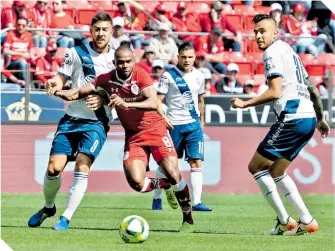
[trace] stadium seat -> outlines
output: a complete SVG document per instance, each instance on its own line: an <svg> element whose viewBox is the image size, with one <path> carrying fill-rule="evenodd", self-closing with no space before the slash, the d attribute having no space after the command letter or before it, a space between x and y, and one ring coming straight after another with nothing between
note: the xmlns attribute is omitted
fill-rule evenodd
<svg viewBox="0 0 335 251"><path fill-rule="evenodd" d="M150 12L153 12L158 3L157 1L139 1L138 3L142 5L145 9L146 10Z"/></svg>
<svg viewBox="0 0 335 251"><path fill-rule="evenodd" d="M88 0L80 0L78 1L67 1L66 4L66 8L69 9L90 9L93 7L86 1Z"/></svg>
<svg viewBox="0 0 335 251"><path fill-rule="evenodd" d="M26 9L30 9L34 7L36 3L36 1L34 0L32 1L25 1ZM50 2L49 5L50 6L51 6Z"/></svg>
<svg viewBox="0 0 335 251"><path fill-rule="evenodd" d="M210 12L210 8L208 4L204 3L193 3L188 5L188 12L191 13L206 13L206 14Z"/></svg>
<svg viewBox="0 0 335 251"><path fill-rule="evenodd" d="M234 5L234 10L236 14L249 15L254 15L255 13L255 9L251 6L243 5L244 4L240 5Z"/></svg>
<svg viewBox="0 0 335 251"><path fill-rule="evenodd" d="M321 53L323 54L319 54L317 58L317 62L320 64L333 65L335 65L335 54L331 53Z"/></svg>
<svg viewBox="0 0 335 251"><path fill-rule="evenodd" d="M93 9L108 10L112 10L113 8L112 2L110 1L99 1L95 0L97 1L92 1L90 2Z"/></svg>
<svg viewBox="0 0 335 251"><path fill-rule="evenodd" d="M5 0L1 1L0 5L1 7L1 9L11 8L13 3L13 0Z"/></svg>
<svg viewBox="0 0 335 251"><path fill-rule="evenodd" d="M232 14L233 12L233 10L231 6L232 5L224 4L221 6L223 7L222 12L224 15L227 14Z"/></svg>
<svg viewBox="0 0 335 251"><path fill-rule="evenodd" d="M255 74L253 78L255 82L255 86L258 86L264 83L266 83L266 79L264 74Z"/></svg>
<svg viewBox="0 0 335 251"><path fill-rule="evenodd" d="M264 74L264 64L262 63L258 63L260 64L257 64L256 70L256 74Z"/></svg>
<svg viewBox="0 0 335 251"><path fill-rule="evenodd" d="M76 10L72 8L65 8L67 9L63 9L63 10L66 14L70 16L75 20L76 14Z"/></svg>
<svg viewBox="0 0 335 251"><path fill-rule="evenodd" d="M244 85L245 84L247 80L253 80L253 79L252 75L242 75L242 73L239 73L237 76L237 80L242 84Z"/></svg>
<svg viewBox="0 0 335 251"><path fill-rule="evenodd" d="M67 49L68 48L57 48L57 50L55 56L56 61L60 64L61 64L65 56Z"/></svg>
<svg viewBox="0 0 335 251"><path fill-rule="evenodd" d="M253 29L254 25L252 21L254 17L254 15L246 15L245 17L244 28L247 29Z"/></svg>
<svg viewBox="0 0 335 251"><path fill-rule="evenodd" d="M239 67L239 74L245 74L243 75L249 74L254 72L254 64L250 62L235 62Z"/></svg>
<svg viewBox="0 0 335 251"><path fill-rule="evenodd" d="M40 57L44 57L46 54L46 49L44 48L33 47L32 49L31 47L31 53L36 56Z"/></svg>
<svg viewBox="0 0 335 251"><path fill-rule="evenodd" d="M136 62L139 62L142 58L144 54L144 50L142 49L134 49L136 60Z"/></svg>
<svg viewBox="0 0 335 251"><path fill-rule="evenodd" d="M249 47L248 51L251 52L262 52L261 49L260 51L256 42L255 39L249 39Z"/></svg>
<svg viewBox="0 0 335 251"><path fill-rule="evenodd" d="M79 24L86 25L90 25L91 23L92 17L99 11L96 9L81 9L77 10L77 20Z"/></svg>
<svg viewBox="0 0 335 251"><path fill-rule="evenodd" d="M255 11L259 14L269 14L271 11L271 7L265 6L259 6L255 8Z"/></svg>
<svg viewBox="0 0 335 251"><path fill-rule="evenodd" d="M308 74L312 76L323 76L326 69L326 66L323 64L309 64L311 65L306 65L305 67Z"/></svg>
<svg viewBox="0 0 335 251"><path fill-rule="evenodd" d="M233 27L238 30L239 28L240 30L243 26L243 16L239 14L227 14L225 15L228 20Z"/></svg>
<svg viewBox="0 0 335 251"><path fill-rule="evenodd" d="M311 64L312 64L316 63L315 58L313 55L305 53L301 53L303 54L298 54L302 61L304 65Z"/></svg>

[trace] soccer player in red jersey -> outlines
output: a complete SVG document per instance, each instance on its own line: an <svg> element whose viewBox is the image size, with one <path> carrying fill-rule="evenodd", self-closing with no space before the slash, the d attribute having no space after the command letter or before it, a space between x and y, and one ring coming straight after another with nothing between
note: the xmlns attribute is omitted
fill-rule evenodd
<svg viewBox="0 0 335 251"><path fill-rule="evenodd" d="M158 188L170 189L171 185L183 213L183 224L179 231L190 232L194 232L194 226L191 211L190 197L188 187L184 179L182 179L178 166L178 160L174 147L166 129L165 120L157 113L158 105L157 94L153 85L153 81L145 70L139 67L135 66L135 58L133 53L130 48L121 46L115 52L115 63L116 69L106 74L102 74L95 79L93 83L85 85L78 89L57 91L54 95L69 101L83 98L93 92L104 92L109 96L110 100L109 104L115 108L126 135L124 151L124 171L129 185L135 190L139 192L148 192ZM167 179L146 177L146 171L151 152L155 160L164 171Z"/></svg>

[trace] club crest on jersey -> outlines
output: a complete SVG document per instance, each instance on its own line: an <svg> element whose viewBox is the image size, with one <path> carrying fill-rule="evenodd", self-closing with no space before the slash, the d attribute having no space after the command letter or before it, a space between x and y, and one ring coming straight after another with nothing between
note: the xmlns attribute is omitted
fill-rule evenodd
<svg viewBox="0 0 335 251"><path fill-rule="evenodd" d="M137 84L132 84L131 87L131 91L134 95L138 95L139 93L139 88Z"/></svg>
<svg viewBox="0 0 335 251"><path fill-rule="evenodd" d="M185 103L184 107L189 110L192 110L194 108L194 104L192 104L193 101L191 92L189 91L187 91L182 94L183 96L183 98L185 102Z"/></svg>
<svg viewBox="0 0 335 251"><path fill-rule="evenodd" d="M268 72L270 70L274 68L275 68L275 67L272 61L272 57L268 57L270 58L267 58L264 60L265 68Z"/></svg>

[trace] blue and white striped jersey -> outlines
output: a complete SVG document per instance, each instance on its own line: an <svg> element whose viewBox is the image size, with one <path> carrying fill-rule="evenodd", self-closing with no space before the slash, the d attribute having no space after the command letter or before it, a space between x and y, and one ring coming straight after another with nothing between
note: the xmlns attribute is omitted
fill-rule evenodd
<svg viewBox="0 0 335 251"><path fill-rule="evenodd" d="M281 97L273 102L273 108L279 120L288 121L294 119L315 117L315 112L313 106L313 104L310 99L310 95L304 80L308 77L308 75L299 57L288 44L280 40L277 40L264 51L263 58L265 71L265 75L268 79L273 76L282 76L282 93Z"/></svg>
<svg viewBox="0 0 335 251"><path fill-rule="evenodd" d="M114 53L115 51L111 49L106 53L101 54L96 52L88 44L75 47L69 49L65 57L58 74L72 80L72 88L78 88L88 83L92 83L94 79L101 74L107 73L115 68L113 61L114 59ZM98 120L104 116L111 120L111 109L107 106L103 107L106 109L100 109L94 112L88 109L85 101L82 99L70 102L69 102L66 110L66 114L70 116L75 117L79 119L85 119Z"/></svg>

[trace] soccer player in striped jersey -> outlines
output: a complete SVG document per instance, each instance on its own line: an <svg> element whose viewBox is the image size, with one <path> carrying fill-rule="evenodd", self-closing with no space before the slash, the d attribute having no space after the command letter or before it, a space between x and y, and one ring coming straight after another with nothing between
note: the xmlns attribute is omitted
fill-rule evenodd
<svg viewBox="0 0 335 251"><path fill-rule="evenodd" d="M55 226L51 227L55 230L67 230L70 221L81 201L87 189L89 171L94 161L98 156L106 139L109 128L108 124L111 117L111 110L107 105L101 106L102 99L94 101L92 96L89 100L82 99L68 103L66 113L60 121L52 144L48 166L44 181L43 189L45 200L44 207L29 219L28 224L31 227L39 227L46 218L54 216L56 212L55 199L58 191L61 185L61 174L65 167L69 161L76 161L74 173L74 178L70 190L66 209ZM46 82L46 88L49 95L53 95L57 91L61 90L66 82L71 79L73 84L72 87L77 88L88 83L93 82L96 76L110 71L115 68L113 63L114 55L114 51L109 47L109 42L113 29L111 16L104 12L99 12L92 18L91 27L91 33L93 40L89 45L81 45L70 49L66 55L58 75Z"/></svg>
<svg viewBox="0 0 335 251"><path fill-rule="evenodd" d="M266 199L275 211L277 215L277 223L270 233L272 235L299 235L309 232L316 232L318 228L318 223L309 211L301 197L295 183L286 172L291 163L313 135L316 127L320 132L322 137L326 137L330 130L328 124L323 118L323 112L322 103L318 91L310 79L299 57L287 43L277 39L276 21L270 15L259 14L253 18L255 38L259 48L264 51L263 60L269 89L263 95L244 101L234 97L231 101L233 108L244 108L272 102L274 111L277 116L277 122L273 124L268 133L258 147L248 166L250 172L256 181ZM298 223L288 214L278 193L277 186L300 217Z"/></svg>

